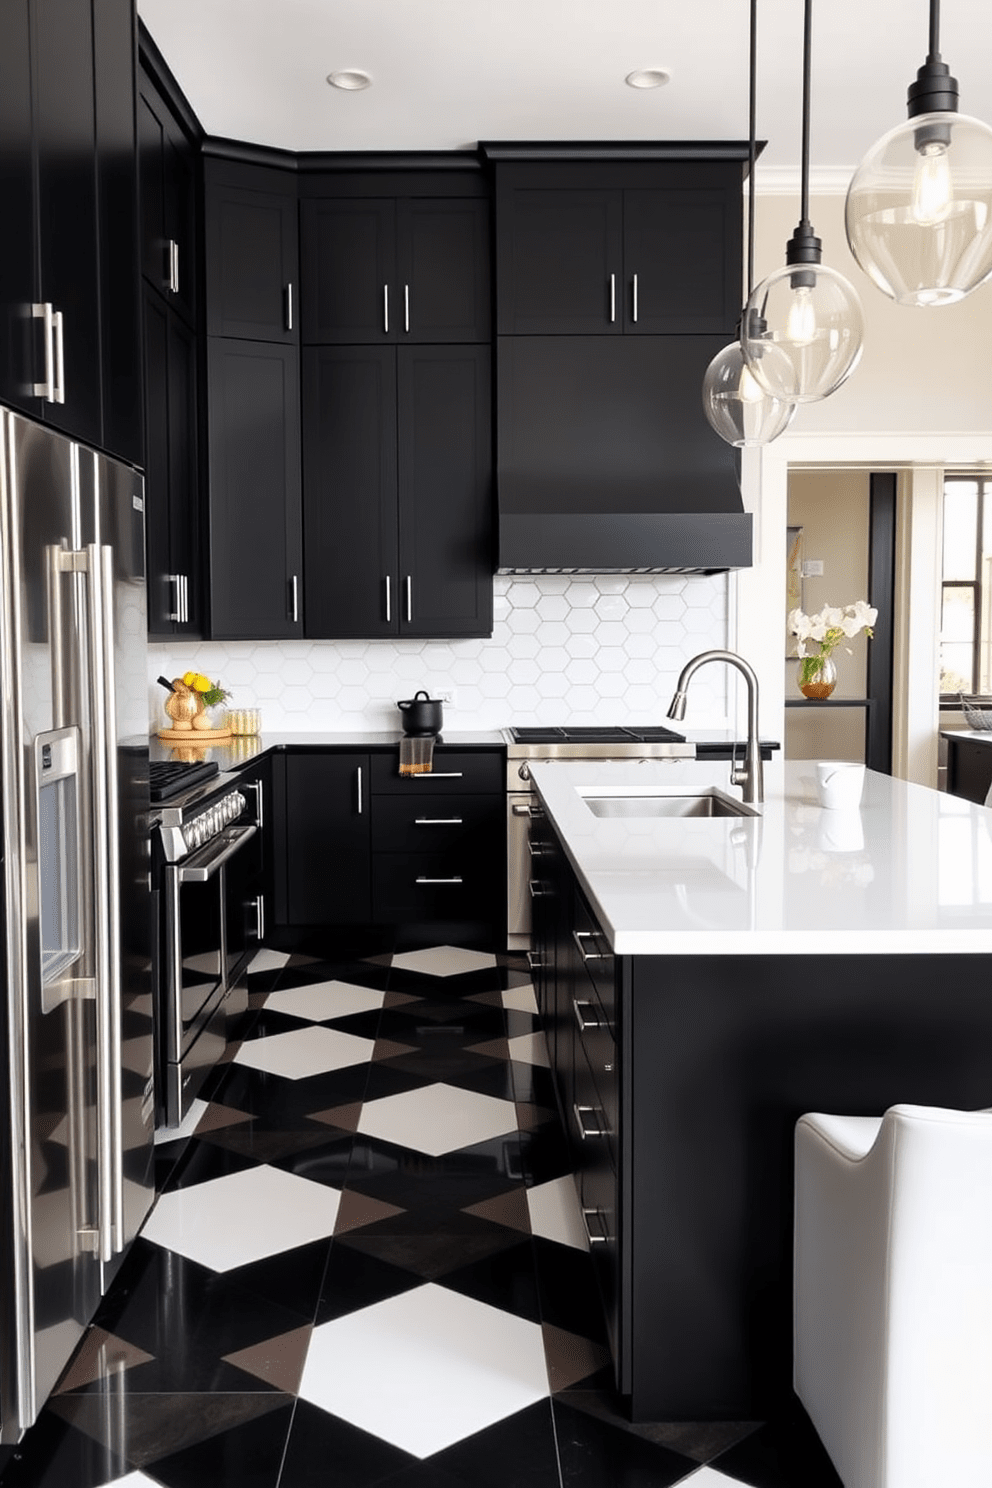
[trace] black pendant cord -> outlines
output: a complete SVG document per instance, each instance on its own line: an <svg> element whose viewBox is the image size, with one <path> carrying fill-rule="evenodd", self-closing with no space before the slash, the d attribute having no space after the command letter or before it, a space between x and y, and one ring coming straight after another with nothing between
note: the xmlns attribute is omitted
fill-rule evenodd
<svg viewBox="0 0 992 1488"><path fill-rule="evenodd" d="M749 42L749 157L748 224L747 293L749 300L754 286L754 239L756 140L756 63L757 41L757 0L751 0Z"/></svg>
<svg viewBox="0 0 992 1488"><path fill-rule="evenodd" d="M937 62L941 61L939 47L940 5L938 0L930 0L929 37L929 45L928 62Z"/></svg>
<svg viewBox="0 0 992 1488"><path fill-rule="evenodd" d="M801 222L805 224L809 223L809 164L810 142L810 101L812 0L805 0L804 11L803 72L801 167Z"/></svg>

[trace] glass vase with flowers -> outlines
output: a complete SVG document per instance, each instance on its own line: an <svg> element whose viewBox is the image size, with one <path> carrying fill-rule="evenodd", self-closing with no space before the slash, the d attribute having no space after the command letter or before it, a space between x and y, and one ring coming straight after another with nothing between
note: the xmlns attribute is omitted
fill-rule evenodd
<svg viewBox="0 0 992 1488"><path fill-rule="evenodd" d="M832 655L837 646L864 631L870 639L873 635L873 627L877 619L877 609L860 600L841 607L826 605L816 614L808 615L798 608L791 611L788 617L788 630L797 638L796 653L800 659L797 671L797 681L800 692L807 698L821 700L828 698L836 686L837 674Z"/></svg>

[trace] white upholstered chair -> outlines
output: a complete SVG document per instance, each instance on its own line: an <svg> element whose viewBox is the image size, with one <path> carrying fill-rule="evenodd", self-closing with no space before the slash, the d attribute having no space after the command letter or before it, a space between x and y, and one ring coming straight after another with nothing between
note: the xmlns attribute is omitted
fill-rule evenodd
<svg viewBox="0 0 992 1488"><path fill-rule="evenodd" d="M794 1386L846 1488L992 1488L992 1114L899 1104L877 1119L807 1113L797 1122L794 1275Z"/></svg>

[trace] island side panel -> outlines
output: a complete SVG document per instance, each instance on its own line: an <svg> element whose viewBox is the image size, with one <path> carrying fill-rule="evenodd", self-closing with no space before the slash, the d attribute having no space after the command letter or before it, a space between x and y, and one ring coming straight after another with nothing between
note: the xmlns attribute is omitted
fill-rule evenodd
<svg viewBox="0 0 992 1488"><path fill-rule="evenodd" d="M992 982L988 956L916 956L633 957L625 971L625 1114L630 1124L624 1167L626 1238L630 1269L630 1323L620 1375L629 1385L633 1420L748 1419L764 1414L791 1399L792 1349L793 1126L805 1110L874 1116L901 1102L975 1109L992 1105Z"/></svg>

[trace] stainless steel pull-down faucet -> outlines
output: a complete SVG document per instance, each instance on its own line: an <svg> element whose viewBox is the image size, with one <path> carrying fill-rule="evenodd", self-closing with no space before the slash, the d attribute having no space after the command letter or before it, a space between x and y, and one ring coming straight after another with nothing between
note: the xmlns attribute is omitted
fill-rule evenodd
<svg viewBox="0 0 992 1488"><path fill-rule="evenodd" d="M763 771L758 733L758 708L759 686L756 675L750 665L733 651L714 649L698 654L685 665L679 677L676 689L667 713L668 718L678 721L684 718L686 706L686 694L689 681L698 668L707 662L722 661L734 667L744 676L748 692L748 734L743 769L738 769L732 763L731 784L743 787L743 802L753 804L763 802Z"/></svg>

